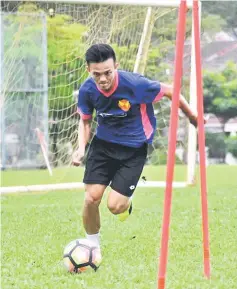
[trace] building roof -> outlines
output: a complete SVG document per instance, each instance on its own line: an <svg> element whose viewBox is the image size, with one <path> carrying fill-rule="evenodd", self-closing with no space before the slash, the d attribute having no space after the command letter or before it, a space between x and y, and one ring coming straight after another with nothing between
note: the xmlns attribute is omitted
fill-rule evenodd
<svg viewBox="0 0 237 289"><path fill-rule="evenodd" d="M209 119L208 120L205 126L207 130L217 131L221 131L222 129L222 125L219 119L213 114L209 114L205 116ZM225 125L225 132L229 133L236 132L237 132L237 117L230 119Z"/></svg>
<svg viewBox="0 0 237 289"><path fill-rule="evenodd" d="M221 70L225 67L227 62L232 62L237 63L237 41L235 40L233 41L218 41L207 43L202 43L201 51L202 53L202 63L203 69L208 70ZM191 45L187 43L184 47L184 54L183 65L184 73L190 70L191 64ZM167 58L167 62L173 67L174 59L174 53L170 53Z"/></svg>

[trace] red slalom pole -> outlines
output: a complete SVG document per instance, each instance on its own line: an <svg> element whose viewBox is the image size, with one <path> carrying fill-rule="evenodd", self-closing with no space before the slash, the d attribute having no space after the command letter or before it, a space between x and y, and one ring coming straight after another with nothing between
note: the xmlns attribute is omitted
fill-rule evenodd
<svg viewBox="0 0 237 289"><path fill-rule="evenodd" d="M171 116L169 132L168 158L167 163L166 186L164 204L163 221L162 232L161 245L159 265L158 282L158 289L165 289L165 282L167 266L168 254L169 229L170 225L171 205L172 195L172 185L174 172L175 158L176 142L177 136L178 116L179 100L181 84L182 76L183 55L184 47L185 36L186 22L186 13L187 9L186 0L181 0L179 11L178 23L176 39L175 69L174 82L172 102L171 111Z"/></svg>
<svg viewBox="0 0 237 289"><path fill-rule="evenodd" d="M204 117L203 100L203 90L201 57L200 36L199 11L199 4L197 0L193 0L193 13L194 29L195 51L196 71L197 93L197 99L198 121L198 142L199 146L200 166L201 191L202 218L203 247L204 269L204 275L208 278L210 278L210 257L209 240L208 217L207 187L206 174L206 167L205 144Z"/></svg>

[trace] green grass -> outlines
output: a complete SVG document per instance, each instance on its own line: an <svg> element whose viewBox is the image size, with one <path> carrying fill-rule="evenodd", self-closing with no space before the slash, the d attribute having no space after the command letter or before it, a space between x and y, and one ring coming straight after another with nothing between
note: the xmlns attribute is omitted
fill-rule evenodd
<svg viewBox="0 0 237 289"><path fill-rule="evenodd" d="M69 275L62 266L62 254L64 246L71 240L84 236L81 215L84 196L82 191L34 193L7 195L2 195L2 236L1 243L2 285L2 289L108 289L157 289L157 270L160 245L160 236L163 208L163 189L137 189L134 201L134 212L126 223L121 223L106 209L106 194L101 206L102 227L101 231L102 243L103 262L98 272L78 275ZM166 289L237 289L237 168L225 166L209 166L208 171L208 193L212 275L210 280L203 279L202 256L202 242L199 187L193 187L174 190L173 197L171 230L169 252L169 258ZM82 171L74 169L65 175L65 170L58 170L52 178L47 177L47 171L33 171L29 172L11 171L2 173L2 186L69 181L81 181ZM157 179L157 175L165 174L164 168L160 171L155 168L146 168L145 174L148 180ZM184 177L185 173L181 167L177 173L177 179Z"/></svg>
<svg viewBox="0 0 237 289"><path fill-rule="evenodd" d="M81 182L83 176L84 168L80 167L72 167L68 168L61 168L53 170L53 176L50 176L47 170L9 170L2 173L1 180L2 186L21 186L39 184L49 184L69 182ZM147 180L165 180L166 168L165 166L145 166L143 173L147 178ZM177 166L175 176L175 180L180 181L184 181L186 173L184 166Z"/></svg>

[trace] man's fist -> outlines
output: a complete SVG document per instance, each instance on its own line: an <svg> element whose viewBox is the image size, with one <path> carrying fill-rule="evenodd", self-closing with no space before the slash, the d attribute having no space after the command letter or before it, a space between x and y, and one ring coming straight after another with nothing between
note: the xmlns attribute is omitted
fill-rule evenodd
<svg viewBox="0 0 237 289"><path fill-rule="evenodd" d="M73 154L72 159L72 164L75 166L80 166L82 162L82 160L85 154L85 151L80 149L76 150Z"/></svg>
<svg viewBox="0 0 237 289"><path fill-rule="evenodd" d="M196 128L198 125L198 117L195 115L191 115L190 117L189 115L189 120L191 124L193 124ZM206 118L204 118L204 124L206 124L208 119Z"/></svg>
<svg viewBox="0 0 237 289"><path fill-rule="evenodd" d="M196 127L197 127L198 122L197 117L196 115L192 115L188 117L190 118L189 119L190 123Z"/></svg>

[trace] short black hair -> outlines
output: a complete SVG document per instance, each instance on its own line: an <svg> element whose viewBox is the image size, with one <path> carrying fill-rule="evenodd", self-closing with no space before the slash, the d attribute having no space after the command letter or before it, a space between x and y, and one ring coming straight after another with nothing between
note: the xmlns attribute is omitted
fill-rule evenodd
<svg viewBox="0 0 237 289"><path fill-rule="evenodd" d="M110 45L106 44L94 44L86 51L85 58L88 65L91 63L98 63L103 62L111 58L116 62L116 57L115 53L113 49Z"/></svg>

